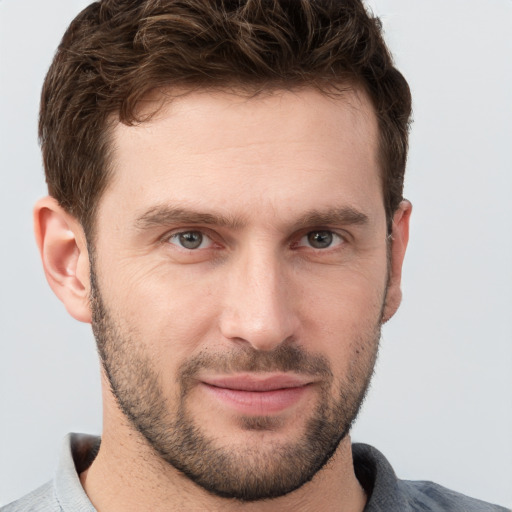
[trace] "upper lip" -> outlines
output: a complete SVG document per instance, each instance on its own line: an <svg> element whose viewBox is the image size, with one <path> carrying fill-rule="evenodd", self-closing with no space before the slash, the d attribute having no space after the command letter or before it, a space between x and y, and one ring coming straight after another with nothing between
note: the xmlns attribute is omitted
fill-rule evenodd
<svg viewBox="0 0 512 512"><path fill-rule="evenodd" d="M293 374L236 374L234 375L229 375L201 378L200 380L207 385L234 390L263 392L289 388L301 387L311 383L313 379L306 377Z"/></svg>

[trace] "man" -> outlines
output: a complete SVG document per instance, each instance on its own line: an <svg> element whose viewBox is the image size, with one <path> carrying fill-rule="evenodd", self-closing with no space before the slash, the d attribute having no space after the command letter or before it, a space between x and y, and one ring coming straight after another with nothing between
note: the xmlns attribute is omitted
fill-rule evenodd
<svg viewBox="0 0 512 512"><path fill-rule="evenodd" d="M376 356L381 324L394 314L399 305L401 268L407 242L410 204L402 198L410 104L408 85L392 64L375 20L370 19L359 2L247 2L117 2L107 0L90 6L71 24L47 77L42 98L40 132L50 195L35 206L36 233L48 282L74 318L92 323L103 365L104 429L101 439L73 436L68 440L56 480L5 510L232 510L501 510L431 484L398 482L385 458L370 446L351 445L348 433L368 386Z"/></svg>

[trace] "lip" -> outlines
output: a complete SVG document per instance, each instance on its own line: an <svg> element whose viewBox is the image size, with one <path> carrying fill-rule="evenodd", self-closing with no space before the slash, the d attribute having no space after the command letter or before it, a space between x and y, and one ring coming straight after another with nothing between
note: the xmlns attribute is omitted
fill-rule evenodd
<svg viewBox="0 0 512 512"><path fill-rule="evenodd" d="M210 377L202 378L201 381L207 385L234 390L262 392L301 387L310 383L312 379L292 374L236 374L234 375L226 375L214 377Z"/></svg>
<svg viewBox="0 0 512 512"><path fill-rule="evenodd" d="M227 407L239 413L259 416L279 413L295 405L311 387L312 381L306 378L289 374L257 375L251 374L212 377L200 379L202 386L207 393L222 405Z"/></svg>

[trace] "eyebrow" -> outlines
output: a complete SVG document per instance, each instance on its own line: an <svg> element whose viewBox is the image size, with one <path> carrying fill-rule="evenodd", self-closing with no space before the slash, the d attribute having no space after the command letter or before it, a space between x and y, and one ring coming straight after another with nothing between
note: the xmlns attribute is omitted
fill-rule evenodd
<svg viewBox="0 0 512 512"><path fill-rule="evenodd" d="M326 225L364 225L369 223L369 219L367 215L360 211L352 207L331 208L325 211L313 210L307 212L301 217L297 223L297 227L319 226Z"/></svg>
<svg viewBox="0 0 512 512"><path fill-rule="evenodd" d="M197 225L201 224L223 226L235 230L239 230L245 223L238 219L219 214L215 214L176 207L168 206L155 206L137 218L135 224L137 228L142 230L155 227L170 225L178 223L183 224Z"/></svg>
<svg viewBox="0 0 512 512"><path fill-rule="evenodd" d="M247 223L244 219L215 213L201 212L189 209L162 205L150 209L138 217L135 222L136 228L143 230L151 228L176 224L203 225L212 225L224 227L234 230L241 230ZM368 216L362 212L352 207L342 207L340 208L330 208L324 211L315 209L307 212L294 224L294 230L308 227L334 225L363 225L369 222Z"/></svg>

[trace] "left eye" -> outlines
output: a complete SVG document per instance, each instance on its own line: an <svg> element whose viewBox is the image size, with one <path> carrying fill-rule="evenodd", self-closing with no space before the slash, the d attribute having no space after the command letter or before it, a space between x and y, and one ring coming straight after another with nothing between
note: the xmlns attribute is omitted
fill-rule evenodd
<svg viewBox="0 0 512 512"><path fill-rule="evenodd" d="M170 243L189 250L202 249L206 248L211 246L212 240L206 235L199 231L186 231L182 232L176 233L170 236L169 241Z"/></svg>
<svg viewBox="0 0 512 512"><path fill-rule="evenodd" d="M307 246L311 247L315 249L325 249L340 245L345 241L340 236L333 232L328 230L318 230L316 231L312 231L303 236L299 241L298 246Z"/></svg>

